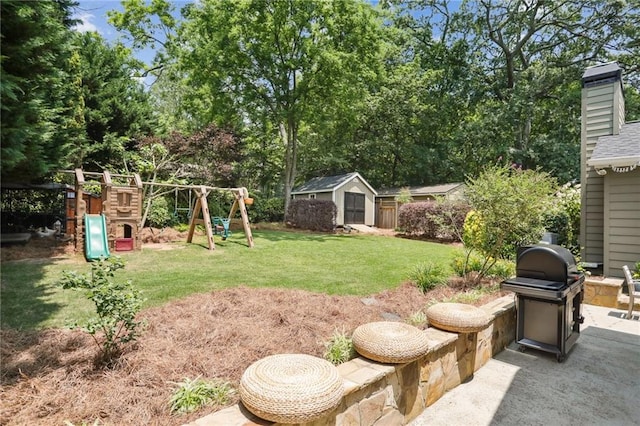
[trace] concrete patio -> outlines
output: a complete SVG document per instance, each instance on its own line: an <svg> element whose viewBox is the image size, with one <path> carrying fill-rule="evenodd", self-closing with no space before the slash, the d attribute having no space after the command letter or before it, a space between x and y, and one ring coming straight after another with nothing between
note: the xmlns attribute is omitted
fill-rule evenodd
<svg viewBox="0 0 640 426"><path fill-rule="evenodd" d="M640 324L639 313L635 312L632 320L626 319L626 311L604 307L582 304L584 320L580 336L563 363L557 363L555 355L531 349L520 352L517 344L513 343L476 372L472 379L448 392L413 421L409 426L460 425L634 425L640 424Z"/></svg>

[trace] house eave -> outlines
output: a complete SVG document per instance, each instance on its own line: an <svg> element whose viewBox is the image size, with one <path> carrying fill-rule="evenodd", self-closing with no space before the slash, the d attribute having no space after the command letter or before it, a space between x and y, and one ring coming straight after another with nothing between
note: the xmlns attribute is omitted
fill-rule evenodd
<svg viewBox="0 0 640 426"><path fill-rule="evenodd" d="M609 168L616 172L624 172L633 171L640 163L640 154L635 156L616 157L598 158L593 158L587 161L587 165L595 168L597 173L601 175L607 174L605 170Z"/></svg>
<svg viewBox="0 0 640 426"><path fill-rule="evenodd" d="M302 195L309 194L326 193L330 193L335 192L335 189L323 189L321 190L316 190L300 191L292 192L291 195Z"/></svg>

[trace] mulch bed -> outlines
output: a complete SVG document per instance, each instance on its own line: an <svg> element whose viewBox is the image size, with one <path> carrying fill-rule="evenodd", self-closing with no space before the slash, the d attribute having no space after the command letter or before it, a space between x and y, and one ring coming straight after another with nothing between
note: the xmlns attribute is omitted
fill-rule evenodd
<svg viewBox="0 0 640 426"><path fill-rule="evenodd" d="M188 378L223 379L236 387L242 374L250 364L267 355L282 353L304 353L322 357L326 343L336 330L350 334L360 324L392 318L405 319L431 302L453 296L457 290L446 287L425 294L407 282L395 289L362 298L354 296L334 296L298 290L241 287L194 295L154 308L143 310L140 315L146 322L146 328L136 343L128 348L112 369L98 368L93 363L98 350L91 337L78 331L55 329L38 331L0 330L0 352L2 367L0 377L0 425L61 425L65 422L107 425L178 425L190 422L222 407L207 407L187 415L171 415L168 402L176 383ZM495 293L475 303L482 304L500 295ZM166 242L158 236L155 243ZM238 402L235 395L229 404ZM5 247L1 252L5 261Z"/></svg>

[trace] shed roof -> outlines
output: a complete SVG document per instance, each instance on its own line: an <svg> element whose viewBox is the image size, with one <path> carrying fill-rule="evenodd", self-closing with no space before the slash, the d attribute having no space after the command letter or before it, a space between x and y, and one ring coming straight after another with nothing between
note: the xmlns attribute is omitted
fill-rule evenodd
<svg viewBox="0 0 640 426"><path fill-rule="evenodd" d="M356 172L346 174L324 177L315 177L311 179L303 184L292 189L292 194L328 192L334 191L354 178L359 178L374 194L378 194L366 181L360 174Z"/></svg>
<svg viewBox="0 0 640 426"><path fill-rule="evenodd" d="M619 134L603 136L599 137L595 148L587 164L598 169L634 167L640 165L640 121L623 124Z"/></svg>
<svg viewBox="0 0 640 426"><path fill-rule="evenodd" d="M412 196L429 195L445 195L463 186L463 183L451 183L447 184L443 184L430 186L410 186L409 191ZM378 193L378 197L394 197L400 194L404 187L402 188L391 188L380 190Z"/></svg>

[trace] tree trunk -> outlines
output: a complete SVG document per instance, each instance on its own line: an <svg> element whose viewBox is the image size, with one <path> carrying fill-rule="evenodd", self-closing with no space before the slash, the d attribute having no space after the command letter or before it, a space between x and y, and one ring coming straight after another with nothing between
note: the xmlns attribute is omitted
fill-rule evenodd
<svg viewBox="0 0 640 426"><path fill-rule="evenodd" d="M295 181L297 153L297 148L295 126L292 119L288 119L287 123L281 122L279 123L280 135L285 145L285 162L284 185L284 198L285 220L287 220L288 210L291 198L291 192Z"/></svg>

